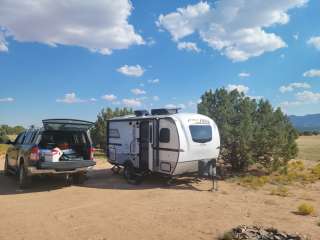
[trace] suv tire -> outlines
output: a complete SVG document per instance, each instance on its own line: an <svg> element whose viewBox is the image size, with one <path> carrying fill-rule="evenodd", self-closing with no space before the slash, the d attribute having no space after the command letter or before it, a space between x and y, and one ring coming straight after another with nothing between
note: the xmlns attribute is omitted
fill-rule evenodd
<svg viewBox="0 0 320 240"><path fill-rule="evenodd" d="M21 164L19 168L18 175L18 181L19 187L20 189L24 189L29 187L31 183L31 177L27 175L27 172L25 168L24 164Z"/></svg>
<svg viewBox="0 0 320 240"><path fill-rule="evenodd" d="M8 163L8 158L6 155L4 165L4 174L5 176L9 176L10 174Z"/></svg>

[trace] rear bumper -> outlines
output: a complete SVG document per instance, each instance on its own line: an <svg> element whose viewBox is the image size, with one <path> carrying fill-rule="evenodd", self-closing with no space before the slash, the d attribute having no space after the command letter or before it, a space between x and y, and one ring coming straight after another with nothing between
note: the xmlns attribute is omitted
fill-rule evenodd
<svg viewBox="0 0 320 240"><path fill-rule="evenodd" d="M28 167L28 175L49 174L59 174L74 173L79 172L86 171L92 168L96 163L94 161L88 160L84 160L86 161L73 161L53 162L40 162L37 167Z"/></svg>

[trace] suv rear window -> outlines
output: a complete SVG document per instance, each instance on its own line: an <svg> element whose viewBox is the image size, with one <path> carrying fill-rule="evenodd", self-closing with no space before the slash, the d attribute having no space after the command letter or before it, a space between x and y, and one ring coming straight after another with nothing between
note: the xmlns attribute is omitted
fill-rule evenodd
<svg viewBox="0 0 320 240"><path fill-rule="evenodd" d="M191 133L192 139L195 142L201 143L205 143L211 141L212 139L212 129L210 125L190 125L189 128Z"/></svg>
<svg viewBox="0 0 320 240"><path fill-rule="evenodd" d="M70 148L72 146L83 146L88 144L88 140L85 132L74 131L44 131L42 134L41 139L39 145L42 148L53 149L51 148L58 147L64 149Z"/></svg>

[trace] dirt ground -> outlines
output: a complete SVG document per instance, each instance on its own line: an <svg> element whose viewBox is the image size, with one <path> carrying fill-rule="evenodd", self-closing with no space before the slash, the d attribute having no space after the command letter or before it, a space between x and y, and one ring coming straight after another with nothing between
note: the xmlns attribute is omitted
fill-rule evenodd
<svg viewBox="0 0 320 240"><path fill-rule="evenodd" d="M190 179L182 179L170 186L166 185L164 179L157 177L151 177L139 186L128 185L121 176L112 174L110 166L103 161L98 161L97 167L90 173L89 180L82 186L65 186L63 178L43 178L34 183L31 189L23 191L17 189L14 177L4 177L1 170L0 177L0 240L6 240L67 239L93 240L124 239L140 240L149 239L182 239L186 240L203 239L214 239L227 230L240 224L260 224L266 226L272 226L293 233L297 232L311 236L315 240L319 239L320 233L320 227L316 224L320 219L317 215L311 216L301 216L293 213L301 202L311 203L320 212L320 183L290 189L294 194L285 198L271 195L268 187L258 191L250 190L230 182L219 182L219 192L207 192L212 183L208 180L194 181ZM2 171L3 158L0 162Z"/></svg>

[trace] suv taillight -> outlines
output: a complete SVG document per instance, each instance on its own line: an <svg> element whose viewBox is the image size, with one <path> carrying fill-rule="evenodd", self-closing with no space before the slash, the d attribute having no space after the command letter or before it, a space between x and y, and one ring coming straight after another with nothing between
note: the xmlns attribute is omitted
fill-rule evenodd
<svg viewBox="0 0 320 240"><path fill-rule="evenodd" d="M89 154L90 160L94 160L94 156L95 148L91 147L90 146L88 150Z"/></svg>
<svg viewBox="0 0 320 240"><path fill-rule="evenodd" d="M31 150L30 156L30 160L33 161L39 161L40 157L40 151L38 147L33 147Z"/></svg>

